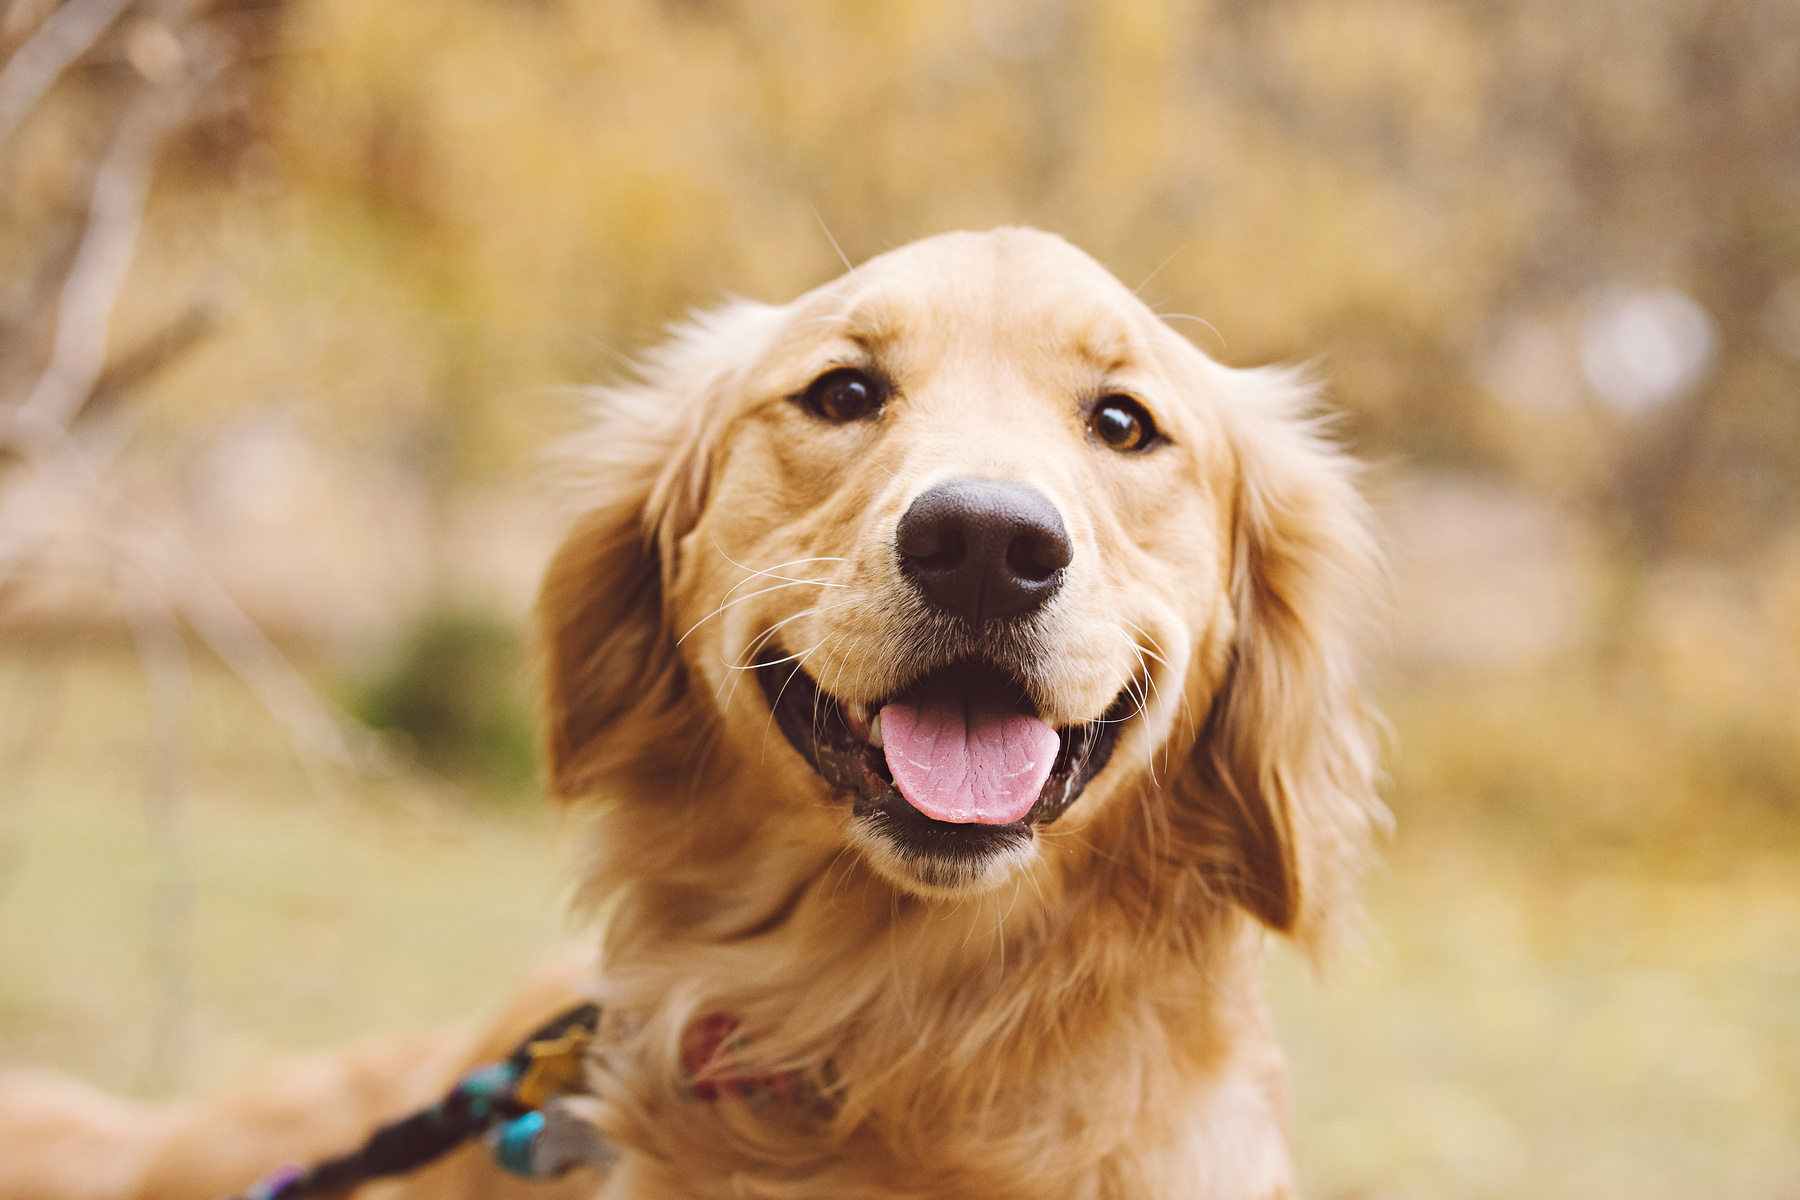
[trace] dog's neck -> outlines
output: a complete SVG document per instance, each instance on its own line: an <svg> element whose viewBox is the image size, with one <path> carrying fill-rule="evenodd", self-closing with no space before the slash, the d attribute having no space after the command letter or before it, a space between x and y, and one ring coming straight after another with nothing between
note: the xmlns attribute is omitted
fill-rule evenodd
<svg viewBox="0 0 1800 1200"><path fill-rule="evenodd" d="M870 1074L891 1072L924 1045L936 1046L946 1078L1001 1046L1051 1036L1099 1046L1144 1042L1144 1022L1204 1026L1216 1015L1195 1006L1216 1001L1222 982L1240 981L1246 1003L1255 1004L1254 935L1234 908L1208 894L1198 881L1138 872L1118 856L1098 856L1076 840L1058 847L1058 854L1093 856L1078 871L1027 871L995 892L957 899L927 900L904 894L850 852L831 853L783 837L781 821L739 822L705 808L703 790L690 787L675 812L626 802L602 819L596 893L608 907L606 968L616 1001L648 1015L675 1005L668 1019L688 1021L723 1012L743 1021L776 1062L805 1065L863 1059ZM659 828L662 840L644 840L639 822ZM1172 893L1145 895L1147 876Z"/></svg>
<svg viewBox="0 0 1800 1200"><path fill-rule="evenodd" d="M1178 1154L1210 1096L1249 1084L1261 1104L1274 1105L1281 1073L1258 990L1261 936L1238 910L1180 871L1147 869L1137 853L1168 849L1134 825L1093 832L1102 856L1082 837L1062 837L1056 856L1091 855L983 896L947 901L917 900L876 875L854 851L831 851L793 835L793 815L736 819L691 782L620 800L600 813L590 878L605 921L600 1003L623 1018L621 1140L687 1162L704 1146L711 1168L833 1180L822 1194L1054 1195L1079 1177L1140 1170L1144 1154ZM761 1103L728 1095L696 1101L694 1033L721 1016L742 1039L727 1064L729 1080L794 1074L793 1095L818 1097L822 1105ZM1146 805L1116 804L1119 815L1149 811Z"/></svg>

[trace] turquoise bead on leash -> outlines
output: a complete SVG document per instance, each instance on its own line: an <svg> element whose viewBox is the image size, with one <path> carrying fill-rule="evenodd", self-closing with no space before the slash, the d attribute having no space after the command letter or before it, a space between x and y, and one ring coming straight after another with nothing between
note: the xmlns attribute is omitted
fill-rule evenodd
<svg viewBox="0 0 1800 1200"><path fill-rule="evenodd" d="M533 1111L492 1129L485 1138L498 1165L515 1175L527 1178L539 1178L534 1152L547 1124L543 1111Z"/></svg>
<svg viewBox="0 0 1800 1200"><path fill-rule="evenodd" d="M564 1095L549 1099L542 1108L492 1128L483 1138L498 1165L516 1176L536 1180L557 1179L574 1166L585 1165L603 1171L617 1162L620 1152L587 1121L581 1118Z"/></svg>

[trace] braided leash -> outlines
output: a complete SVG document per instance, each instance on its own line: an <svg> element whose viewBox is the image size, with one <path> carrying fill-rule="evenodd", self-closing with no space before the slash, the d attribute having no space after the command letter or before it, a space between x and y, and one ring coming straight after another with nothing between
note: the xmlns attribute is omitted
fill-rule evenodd
<svg viewBox="0 0 1800 1200"><path fill-rule="evenodd" d="M435 1161L474 1137L483 1137L501 1168L529 1179L554 1179L578 1164L604 1170L618 1160L618 1150L564 1104L561 1098L584 1090L584 1060L598 1024L599 1009L591 1003L567 1011L535 1032L508 1059L470 1071L439 1103L377 1129L360 1149L309 1168L283 1166L232 1200L302 1200L345 1192L369 1180L409 1172Z"/></svg>

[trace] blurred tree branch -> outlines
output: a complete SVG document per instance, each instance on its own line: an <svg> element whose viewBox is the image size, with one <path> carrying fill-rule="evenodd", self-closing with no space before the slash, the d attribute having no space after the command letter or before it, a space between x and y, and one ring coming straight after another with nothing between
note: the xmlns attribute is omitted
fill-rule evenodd
<svg viewBox="0 0 1800 1200"><path fill-rule="evenodd" d="M118 580L149 692L153 715L146 794L147 822L159 871L154 887L151 959L158 975L159 1001L153 1014L147 1075L152 1086L173 1086L180 1083L193 1036L193 920L196 904L190 812L185 802L192 706L191 671L178 613L161 590L161 580L153 577L133 578L128 574ZM129 560L120 565L128 572L142 568Z"/></svg>
<svg viewBox="0 0 1800 1200"><path fill-rule="evenodd" d="M17 127L41 97L72 63L88 51L130 4L132 0L70 0L50 13L31 37L0 70L0 147L4 147Z"/></svg>
<svg viewBox="0 0 1800 1200"><path fill-rule="evenodd" d="M112 314L136 249L157 152L164 138L188 113L196 83L148 86L127 106L95 177L84 236L59 293L52 358L29 394L11 410L6 440L23 455L38 457L71 432L73 419L94 391L105 367Z"/></svg>
<svg viewBox="0 0 1800 1200"><path fill-rule="evenodd" d="M197 302L133 351L107 365L111 319L137 246L159 149L188 120L230 62L223 39L209 37L185 5L163 5L158 15L178 23L169 31L183 50L181 67L135 90L127 100L94 177L84 233L58 292L51 359L26 396L3 411L6 444L19 463L0 511L0 585L49 533L59 512L70 504L99 498L131 513L143 536L114 546L116 553L146 559L147 577L166 593L167 602L240 677L285 727L302 756L363 769L381 760L374 737L328 707L222 588L175 529L132 504L106 480L137 422L118 406L132 387L200 340L217 323L216 305ZM93 11L63 19L60 45L70 45L75 32L88 31L85 50L104 29ZM45 21L45 27L85 0L73 0Z"/></svg>
<svg viewBox="0 0 1800 1200"><path fill-rule="evenodd" d="M144 82L126 91L94 172L80 241L61 278L47 277L55 296L49 359L23 398L0 406L0 588L17 579L37 548L56 533L63 514L82 504L104 515L103 549L111 556L113 582L134 638L153 710L145 810L161 871L155 888L153 956L161 994L152 1029L150 1073L159 1086L178 1081L192 1026L191 928L195 894L185 783L192 687L183 622L228 665L283 727L309 774L322 783L316 763L362 771L383 762L376 738L326 703L221 586L171 521L156 517L115 469L141 421L124 402L138 384L200 341L218 321L214 305L194 302L131 352L108 363L113 317L143 231L156 165L165 142L193 120L232 63L231 39L213 36L190 3L147 4L135 30L156 52L130 56ZM0 71L0 153L36 101L131 8L120 0L71 0L52 13Z"/></svg>

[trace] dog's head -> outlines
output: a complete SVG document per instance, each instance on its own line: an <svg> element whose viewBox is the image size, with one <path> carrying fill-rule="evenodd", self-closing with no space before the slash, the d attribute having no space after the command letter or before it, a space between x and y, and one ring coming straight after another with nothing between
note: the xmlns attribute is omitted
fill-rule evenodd
<svg viewBox="0 0 1800 1200"><path fill-rule="evenodd" d="M1204 357L1084 253L1047 234L1012 229L936 237L885 255L781 308L739 303L697 320L646 363L640 384L607 392L598 428L575 448L586 478L586 514L551 567L540 604L551 788L567 798L609 793L648 810L680 793L714 806L725 839L776 834L828 858L849 846L891 886L927 899L984 892L1026 870L1056 887L1100 861L1139 875L1186 874L1281 930L1307 929L1330 905L1377 806L1368 718L1353 679L1349 634L1375 556L1350 465L1308 422L1308 391L1284 372L1229 370Z"/></svg>

